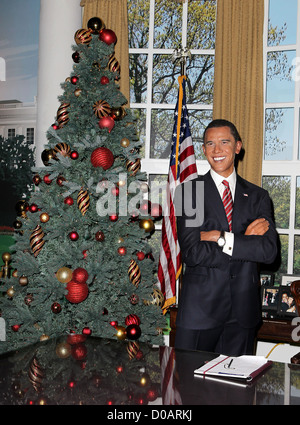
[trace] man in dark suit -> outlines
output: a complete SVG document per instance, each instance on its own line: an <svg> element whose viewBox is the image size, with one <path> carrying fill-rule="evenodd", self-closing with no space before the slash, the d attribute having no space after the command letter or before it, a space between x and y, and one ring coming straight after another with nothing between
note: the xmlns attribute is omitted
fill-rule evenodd
<svg viewBox="0 0 300 425"><path fill-rule="evenodd" d="M271 202L267 191L241 178L235 171L235 156L240 153L242 146L241 139L236 128L231 122L224 120L214 120L206 128L203 139L203 151L211 167L208 173L190 182L192 186L191 195L193 208L197 211L201 206L196 198L197 182L204 182L204 220L196 227L190 225L192 219L187 215L183 201L181 216L177 216L177 231L183 262L185 266L177 314L175 347L179 348L211 351L229 355L253 354L253 350L257 327L261 319L258 263L270 264L276 259L278 237L273 219ZM233 210L228 212L231 217L227 218L222 199L223 193L228 181L233 201ZM188 183L179 187L185 191ZM181 199L186 200L184 193Z"/></svg>

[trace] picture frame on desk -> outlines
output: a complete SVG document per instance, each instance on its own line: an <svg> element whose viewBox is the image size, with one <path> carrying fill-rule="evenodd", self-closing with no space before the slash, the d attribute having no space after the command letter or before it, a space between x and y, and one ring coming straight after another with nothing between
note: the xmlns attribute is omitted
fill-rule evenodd
<svg viewBox="0 0 300 425"><path fill-rule="evenodd" d="M297 317L298 315L297 309L293 294L291 293L290 284L288 285L281 285L279 289L279 296L278 309L277 314L278 312L278 317Z"/></svg>
<svg viewBox="0 0 300 425"><path fill-rule="evenodd" d="M261 289L262 311L262 317L265 318L273 318L277 317L279 297L280 286L262 286Z"/></svg>
<svg viewBox="0 0 300 425"><path fill-rule="evenodd" d="M274 275L273 273L265 272L261 272L260 275L260 280L261 286L268 286L270 287L274 285Z"/></svg>
<svg viewBox="0 0 300 425"><path fill-rule="evenodd" d="M296 280L300 280L300 275L290 274L282 274L281 277L281 286L290 286L292 282Z"/></svg>

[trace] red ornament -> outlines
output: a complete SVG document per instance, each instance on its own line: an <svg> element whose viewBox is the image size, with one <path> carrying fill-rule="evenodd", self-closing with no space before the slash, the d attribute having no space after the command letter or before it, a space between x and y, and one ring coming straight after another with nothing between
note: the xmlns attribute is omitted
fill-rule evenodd
<svg viewBox="0 0 300 425"><path fill-rule="evenodd" d="M114 327L118 326L118 321L112 321L111 320L110 325Z"/></svg>
<svg viewBox="0 0 300 425"><path fill-rule="evenodd" d="M70 206L73 205L74 201L72 197L69 196L64 199L64 203Z"/></svg>
<svg viewBox="0 0 300 425"><path fill-rule="evenodd" d="M85 327L84 329L83 327L82 333L83 335L90 336L92 333L91 329L87 327Z"/></svg>
<svg viewBox="0 0 300 425"><path fill-rule="evenodd" d="M43 179L46 184L50 185L52 181L51 179L50 181L49 174L48 174L44 176Z"/></svg>
<svg viewBox="0 0 300 425"><path fill-rule="evenodd" d="M66 179L62 176L58 176L56 180L57 184L60 186L62 186L64 181L66 181Z"/></svg>
<svg viewBox="0 0 300 425"><path fill-rule="evenodd" d="M130 324L126 329L126 335L129 340L136 340L140 337L141 333L141 331L140 327L136 324Z"/></svg>
<svg viewBox="0 0 300 425"><path fill-rule="evenodd" d="M116 214L114 215L109 216L109 220L112 222L116 222L118 219L118 215Z"/></svg>
<svg viewBox="0 0 300 425"><path fill-rule="evenodd" d="M75 381L69 381L68 383L68 387L71 389L75 388L76 384Z"/></svg>
<svg viewBox="0 0 300 425"><path fill-rule="evenodd" d="M114 119L110 116L106 116L99 119L98 124L101 129L107 128L110 134L111 131L114 127L115 123Z"/></svg>
<svg viewBox="0 0 300 425"><path fill-rule="evenodd" d="M154 387L150 387L147 392L146 395L148 401L155 401L157 399L158 395L158 390L153 386Z"/></svg>
<svg viewBox="0 0 300 425"><path fill-rule="evenodd" d="M69 345L74 345L80 343L80 342L84 342L86 340L86 336L81 334L78 334L72 333L68 335L67 339L67 343L71 344Z"/></svg>
<svg viewBox="0 0 300 425"><path fill-rule="evenodd" d="M157 203L152 203L151 208L151 216L153 217L160 218L162 215L162 211L163 213L161 205Z"/></svg>
<svg viewBox="0 0 300 425"><path fill-rule="evenodd" d="M72 346L71 351L71 356L77 360L81 360L80 361L85 359L87 354L87 349L84 343L79 343L77 344Z"/></svg>
<svg viewBox="0 0 300 425"><path fill-rule="evenodd" d="M123 373L124 371L124 369L122 365L120 365L116 367L116 372L119 373Z"/></svg>
<svg viewBox="0 0 300 425"><path fill-rule="evenodd" d="M81 283L81 284L71 280L67 285L66 288L68 290L68 294L65 295L67 300L72 303L77 304L83 301L87 298L89 291L88 287L86 283Z"/></svg>
<svg viewBox="0 0 300 425"><path fill-rule="evenodd" d="M54 314L57 314L61 312L61 306L58 302L54 302L51 306L51 309Z"/></svg>
<svg viewBox="0 0 300 425"><path fill-rule="evenodd" d="M119 247L118 250L119 255L124 256L126 253L127 252L125 247Z"/></svg>
<svg viewBox="0 0 300 425"><path fill-rule="evenodd" d="M75 63L79 63L80 57L80 55L78 51L76 51L72 54L72 58Z"/></svg>
<svg viewBox="0 0 300 425"><path fill-rule="evenodd" d="M113 164L114 162L114 157L112 153L108 148L104 147L98 147L92 152L91 157L91 162L94 167L101 167L105 170L109 169Z"/></svg>
<svg viewBox="0 0 300 425"><path fill-rule="evenodd" d="M115 32L109 29L104 29L100 31L99 35L99 39L109 45L117 42L117 38Z"/></svg>
<svg viewBox="0 0 300 425"><path fill-rule="evenodd" d="M78 159L79 155L77 151L72 151L70 155L71 159L75 160Z"/></svg>
<svg viewBox="0 0 300 425"><path fill-rule="evenodd" d="M145 254L141 251L140 251L136 253L138 260L142 261L145 257Z"/></svg>
<svg viewBox="0 0 300 425"><path fill-rule="evenodd" d="M72 274L72 280L78 283L85 283L89 276L87 271L83 268L79 267L74 270Z"/></svg>
<svg viewBox="0 0 300 425"><path fill-rule="evenodd" d="M31 204L29 207L29 211L32 213L34 213L38 211L38 206L35 204Z"/></svg>
<svg viewBox="0 0 300 425"><path fill-rule="evenodd" d="M111 190L111 192L114 196L118 196L119 194L119 187L115 186L117 187L113 187Z"/></svg>
<svg viewBox="0 0 300 425"><path fill-rule="evenodd" d="M79 236L77 232L75 231L69 233L69 238L73 241L77 241L79 238Z"/></svg>
<svg viewBox="0 0 300 425"><path fill-rule="evenodd" d="M72 76L74 77L71 77L71 83L75 85L76 85L79 80L80 79L76 76Z"/></svg>
<svg viewBox="0 0 300 425"><path fill-rule="evenodd" d="M141 322L140 321L139 317L135 314L131 314L129 315L125 318L125 322L126 326L133 325L140 325Z"/></svg>
<svg viewBox="0 0 300 425"><path fill-rule="evenodd" d="M37 186L39 185L42 180L40 176L39 175L35 175L33 178L33 183Z"/></svg>
<svg viewBox="0 0 300 425"><path fill-rule="evenodd" d="M21 325L13 325L12 328L13 331L16 332L18 331Z"/></svg>
<svg viewBox="0 0 300 425"><path fill-rule="evenodd" d="M100 83L103 85L105 85L109 83L109 78L106 76L102 76L100 80Z"/></svg>
<svg viewBox="0 0 300 425"><path fill-rule="evenodd" d="M105 236L103 232L102 231L98 231L95 235L95 239L98 241L103 242L105 238Z"/></svg>
<svg viewBox="0 0 300 425"><path fill-rule="evenodd" d="M53 129L56 130L59 128L57 124L55 123L53 123L52 126Z"/></svg>

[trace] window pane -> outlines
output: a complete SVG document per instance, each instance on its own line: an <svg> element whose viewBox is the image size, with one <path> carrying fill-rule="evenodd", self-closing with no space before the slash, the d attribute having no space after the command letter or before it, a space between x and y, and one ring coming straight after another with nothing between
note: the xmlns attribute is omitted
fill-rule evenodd
<svg viewBox="0 0 300 425"><path fill-rule="evenodd" d="M295 214L295 228L300 229L300 177L297 177L296 182L296 197Z"/></svg>
<svg viewBox="0 0 300 425"><path fill-rule="evenodd" d="M271 109L266 109L265 124L265 135L264 158L266 160L292 160L293 142L294 108L273 108Z"/></svg>
<svg viewBox="0 0 300 425"><path fill-rule="evenodd" d="M216 8L216 0L207 1L205 0L195 0L193 1L189 1L188 6L188 24L187 45L189 49L214 49L215 45L215 30Z"/></svg>
<svg viewBox="0 0 300 425"><path fill-rule="evenodd" d="M269 18L268 41L268 46L281 45L294 44L296 43L297 25L297 0L290 0L286 1L276 0L269 0Z"/></svg>
<svg viewBox="0 0 300 425"><path fill-rule="evenodd" d="M198 103L207 104L211 104L213 101L214 70L214 56L208 55L192 55L191 59L187 61L187 67L186 74L188 78L186 88L187 103L194 104L200 104Z"/></svg>
<svg viewBox="0 0 300 425"><path fill-rule="evenodd" d="M293 102L295 97L295 81L291 77L293 69L294 69L293 62L296 56L296 52L294 51L289 51L269 52L267 58L267 97L266 101L269 103L284 102Z"/></svg>
<svg viewBox="0 0 300 425"><path fill-rule="evenodd" d="M182 4L173 0L156 0L155 3L154 44L154 48L177 48L181 46L182 28Z"/></svg>
<svg viewBox="0 0 300 425"><path fill-rule="evenodd" d="M129 68L130 82L130 101L134 103L145 103L147 100L147 83L148 61L148 56L141 54L131 54L129 56L130 70Z"/></svg>
<svg viewBox="0 0 300 425"><path fill-rule="evenodd" d="M178 77L180 74L180 67L176 64L172 62L172 55L153 55L153 92L152 99L154 103L176 103L178 90Z"/></svg>
<svg viewBox="0 0 300 425"><path fill-rule="evenodd" d="M173 127L174 123L174 110L164 110L152 109L151 119L150 152L150 158L162 158L169 159L170 155L171 144Z"/></svg>
<svg viewBox="0 0 300 425"><path fill-rule="evenodd" d="M146 118L146 113L144 109L134 109L132 108L131 110L135 119L134 123L135 123L137 135L138 139L141 144L140 153L140 158L144 158L145 156L145 138Z"/></svg>
<svg viewBox="0 0 300 425"><path fill-rule="evenodd" d="M129 42L129 48L144 48L148 47L149 37L149 16L150 0L127 0L128 16L128 20Z"/></svg>
<svg viewBox="0 0 300 425"><path fill-rule="evenodd" d="M295 235L294 246L294 256L293 269L293 273L296 274L300 274L300 237L299 235Z"/></svg>
<svg viewBox="0 0 300 425"><path fill-rule="evenodd" d="M291 178L286 176L263 176L262 182L263 188L267 190L273 202L276 227L279 228L285 229L289 228L290 194Z"/></svg>
<svg viewBox="0 0 300 425"><path fill-rule="evenodd" d="M189 116L190 128L194 147L196 160L206 159L202 150L203 134L206 127L212 119L212 110L189 110Z"/></svg>

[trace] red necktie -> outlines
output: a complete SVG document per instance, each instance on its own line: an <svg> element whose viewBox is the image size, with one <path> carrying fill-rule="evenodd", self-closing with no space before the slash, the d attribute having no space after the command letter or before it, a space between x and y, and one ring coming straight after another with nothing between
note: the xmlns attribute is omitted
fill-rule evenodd
<svg viewBox="0 0 300 425"><path fill-rule="evenodd" d="M230 190L228 181L224 180L221 182L224 184L225 188L223 194L222 200L227 218L229 226L229 230L232 231L232 218L233 206L233 202L231 192Z"/></svg>

